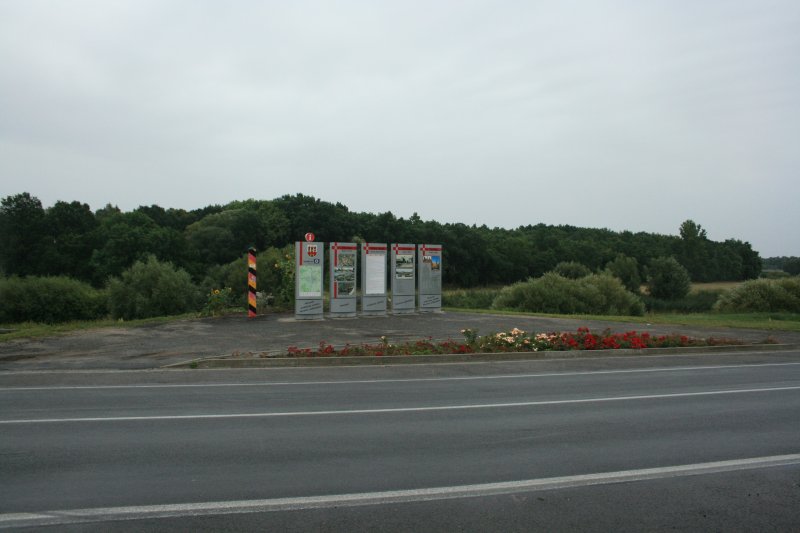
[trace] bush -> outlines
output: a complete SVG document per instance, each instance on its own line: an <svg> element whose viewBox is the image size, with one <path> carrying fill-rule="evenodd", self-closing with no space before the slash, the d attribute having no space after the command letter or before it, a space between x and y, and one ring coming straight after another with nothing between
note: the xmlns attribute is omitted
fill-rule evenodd
<svg viewBox="0 0 800 533"><path fill-rule="evenodd" d="M781 279L791 277L790 274L782 270L762 270L760 277L768 279Z"/></svg>
<svg viewBox="0 0 800 533"><path fill-rule="evenodd" d="M180 314L197 309L199 294L197 287L193 284L188 273L181 269L177 269L170 263L159 262L154 256L150 256L144 261L138 261L122 274L121 278L112 278L108 284L109 296L109 310L114 318L131 319Z"/></svg>
<svg viewBox="0 0 800 533"><path fill-rule="evenodd" d="M560 262L553 268L552 272L568 279L579 279L587 276L591 274L591 269L580 263L572 261L568 262Z"/></svg>
<svg viewBox="0 0 800 533"><path fill-rule="evenodd" d="M232 291L230 287L226 287L222 289L212 289L208 294L206 298L206 302L201 313L205 316L218 316L222 314L231 307L235 307L235 305L232 301Z"/></svg>
<svg viewBox="0 0 800 533"><path fill-rule="evenodd" d="M281 249L271 247L264 251L257 254L257 290L261 293L271 295L274 307L286 309L293 307L294 299L294 271L293 246L289 245ZM240 258L230 263L210 268L201 284L201 291L207 294L221 287L231 287L231 298L235 304L246 308L248 288L247 277L248 268L247 259L247 253ZM258 303L260 310L264 299L260 299Z"/></svg>
<svg viewBox="0 0 800 533"><path fill-rule="evenodd" d="M785 261L783 266L783 270L790 275L800 275L800 258L796 257L792 257Z"/></svg>
<svg viewBox="0 0 800 533"><path fill-rule="evenodd" d="M737 287L726 292L721 297L713 309L723 312L789 312L796 313L800 312L800 278L786 278L777 280L761 279L748 281Z"/></svg>
<svg viewBox="0 0 800 533"><path fill-rule="evenodd" d="M66 277L24 277L0 278L0 323L29 322L55 323L76 320L91 320L104 317L107 313L105 291L96 289L86 283Z"/></svg>
<svg viewBox="0 0 800 533"><path fill-rule="evenodd" d="M486 288L477 288L473 289L460 289L443 291L442 298L442 306L471 309L490 309L493 302L500 292L500 289Z"/></svg>
<svg viewBox="0 0 800 533"><path fill-rule="evenodd" d="M492 307L496 309L509 309L525 311L564 314L633 315L644 315L644 305L638 297L625 289L619 280L607 274L590 275L580 279L569 279L554 273L548 273L541 277L512 285L504 288L493 302Z"/></svg>
<svg viewBox="0 0 800 533"><path fill-rule="evenodd" d="M635 258L626 256L623 254L618 254L616 258L606 264L606 271L621 281L626 289L636 294L640 293L641 279L639 273L638 262Z"/></svg>
<svg viewBox="0 0 800 533"><path fill-rule="evenodd" d="M651 296L642 296L646 309L650 312L667 312L690 313L701 313L711 311L719 298L726 291L720 290L708 290L689 294L683 298L671 300L658 299Z"/></svg>
<svg viewBox="0 0 800 533"><path fill-rule="evenodd" d="M691 287L691 280L688 271L673 257L660 257L652 260L648 270L648 277L649 291L650 295L656 298L671 300L683 298L688 294Z"/></svg>

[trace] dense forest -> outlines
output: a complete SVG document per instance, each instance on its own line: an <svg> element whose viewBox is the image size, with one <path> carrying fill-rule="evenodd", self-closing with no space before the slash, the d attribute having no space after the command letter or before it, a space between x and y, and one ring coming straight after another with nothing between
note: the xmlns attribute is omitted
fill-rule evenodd
<svg viewBox="0 0 800 533"><path fill-rule="evenodd" d="M641 275L654 258L673 256L688 270L693 281L745 280L760 276L763 261L749 243L731 239L721 242L709 240L703 227L692 221L676 222L677 236L538 224L509 229L421 220L416 214L405 220L387 212L378 214L353 212L340 203L331 203L301 194L283 196L272 200L243 200L189 211L152 205L125 212L110 204L94 212L86 203L60 201L45 209L40 200L26 192L4 198L0 206L0 275L68 276L101 287L140 259L150 255L186 270L196 282L202 280L212 268L239 260L250 245L259 250L284 247L312 231L320 241L439 243L444 245L444 278L448 285L460 287L507 284L546 273L562 262L573 261L598 271L621 254L636 259Z"/></svg>

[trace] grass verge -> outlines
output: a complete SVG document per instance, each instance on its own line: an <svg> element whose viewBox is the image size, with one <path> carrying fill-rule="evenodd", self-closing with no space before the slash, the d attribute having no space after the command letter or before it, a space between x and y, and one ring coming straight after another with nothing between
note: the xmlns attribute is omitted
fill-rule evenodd
<svg viewBox="0 0 800 533"><path fill-rule="evenodd" d="M653 313L642 316L565 315L496 310L451 308L444 308L449 311L483 314L491 314L515 316L532 316L554 318L637 323L646 324L665 324L704 327L723 327L800 332L800 314L792 313L746 313L738 314L716 313L696 313L686 314L664 313Z"/></svg>
<svg viewBox="0 0 800 533"><path fill-rule="evenodd" d="M199 318L196 312L179 315L124 321L111 319L87 321L76 321L54 324L48 324L28 322L0 325L0 330L9 331L0 335L0 342L8 341L21 338L32 338L64 335L77 331L115 327L132 327L162 324L186 319Z"/></svg>

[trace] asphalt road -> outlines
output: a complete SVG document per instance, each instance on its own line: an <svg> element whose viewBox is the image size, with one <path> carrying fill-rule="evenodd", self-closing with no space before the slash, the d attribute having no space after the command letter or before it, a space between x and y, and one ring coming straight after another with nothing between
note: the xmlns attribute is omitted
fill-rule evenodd
<svg viewBox="0 0 800 533"><path fill-rule="evenodd" d="M800 352L741 354L384 367L272 369L267 370L1 373L0 383L0 527L83 531L87 530L478 531L583 530L795 530L800 528Z"/></svg>

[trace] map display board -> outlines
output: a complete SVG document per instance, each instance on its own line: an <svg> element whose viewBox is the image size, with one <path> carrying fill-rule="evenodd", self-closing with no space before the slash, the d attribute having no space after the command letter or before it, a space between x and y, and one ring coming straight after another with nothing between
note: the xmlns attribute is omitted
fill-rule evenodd
<svg viewBox="0 0 800 533"><path fill-rule="evenodd" d="M296 269L295 284L295 319L323 319L323 275L324 253L324 243L318 242L295 242L295 265Z"/></svg>
<svg viewBox="0 0 800 533"><path fill-rule="evenodd" d="M418 278L419 312L434 312L441 311L442 263L442 246L434 244L423 244L418 246Z"/></svg>
<svg viewBox="0 0 800 533"><path fill-rule="evenodd" d="M386 243L362 243L361 248L361 285L362 289L361 304L361 311L363 315L385 315L387 311L387 285L386 281L387 269L387 252L388 248Z"/></svg>
<svg viewBox="0 0 800 533"><path fill-rule="evenodd" d="M390 274L392 293L392 313L397 314L406 314L416 312L416 253L417 247L413 244L395 244L390 245Z"/></svg>
<svg viewBox="0 0 800 533"><path fill-rule="evenodd" d="M356 317L357 305L356 281L357 277L357 252L358 248L355 243L348 243L332 242L330 248L330 311L332 317Z"/></svg>

